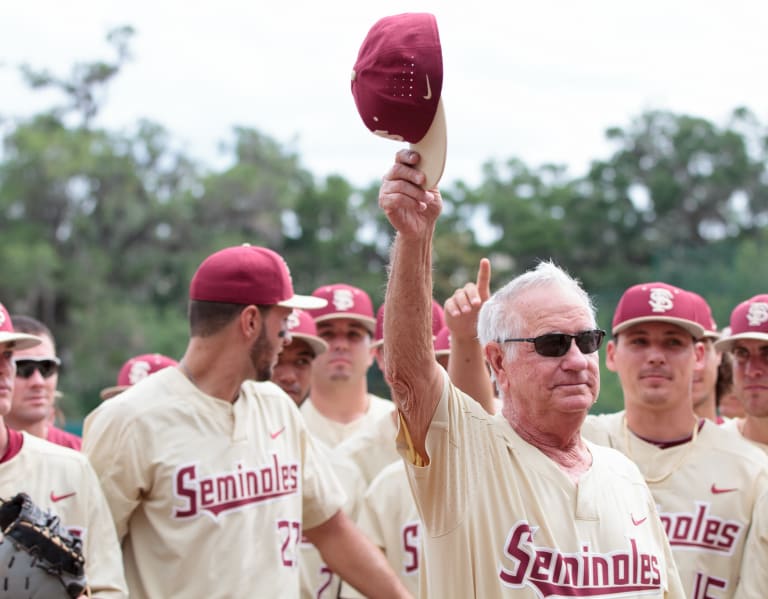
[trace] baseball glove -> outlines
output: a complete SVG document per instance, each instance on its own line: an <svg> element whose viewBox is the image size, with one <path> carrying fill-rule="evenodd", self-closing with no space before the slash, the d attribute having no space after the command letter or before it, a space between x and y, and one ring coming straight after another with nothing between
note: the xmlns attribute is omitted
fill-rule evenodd
<svg viewBox="0 0 768 599"><path fill-rule="evenodd" d="M75 538L61 525L57 516L36 506L27 494L20 493L9 500L0 500L0 598L46 599L75 598L84 594L89 595L84 570L84 559L79 538Z"/></svg>

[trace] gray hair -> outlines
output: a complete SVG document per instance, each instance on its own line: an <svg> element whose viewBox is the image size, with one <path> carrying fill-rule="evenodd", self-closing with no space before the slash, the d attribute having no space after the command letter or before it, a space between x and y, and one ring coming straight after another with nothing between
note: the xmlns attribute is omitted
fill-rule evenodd
<svg viewBox="0 0 768 599"><path fill-rule="evenodd" d="M484 347L490 342L504 339L521 337L524 326L521 316L514 306L515 301L525 292L534 288L551 287L574 294L582 300L592 317L596 321L596 311L591 298L581 286L580 282L572 277L565 271L551 261L541 261L536 267L516 277L492 295L484 304L479 312L477 329L479 342ZM505 347L505 354L509 360L515 357L517 350L517 344L510 344Z"/></svg>

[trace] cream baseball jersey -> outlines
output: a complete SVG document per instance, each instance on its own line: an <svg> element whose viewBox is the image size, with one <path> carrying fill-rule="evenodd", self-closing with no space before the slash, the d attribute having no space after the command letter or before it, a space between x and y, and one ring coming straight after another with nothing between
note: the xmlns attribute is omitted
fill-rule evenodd
<svg viewBox="0 0 768 599"><path fill-rule="evenodd" d="M301 597L307 599L336 599L342 582L339 576L333 573L324 562L318 550L307 539L303 538L300 547ZM347 499L343 507L344 512L354 521L357 516L359 505L366 488L365 483L356 465L347 458L328 448L325 444L315 439L315 444L322 459L327 461L331 466L345 492Z"/></svg>
<svg viewBox="0 0 768 599"><path fill-rule="evenodd" d="M349 423L343 423L335 421L321 414L311 402L311 397L302 403L301 411L307 426L312 435L333 449L340 443L351 436L372 426L379 417L394 410L394 404L390 401L368 393L369 405L367 412L359 418Z"/></svg>
<svg viewBox="0 0 768 599"><path fill-rule="evenodd" d="M392 411L380 416L367 427L345 440L336 447L336 451L346 456L356 464L365 481L366 485L370 484L383 468L393 462L401 460L395 441L397 434L396 413Z"/></svg>
<svg viewBox="0 0 768 599"><path fill-rule="evenodd" d="M49 510L58 515L62 524L73 534L82 538L86 567L86 576L94 597L113 598L128 597L128 591L123 571L122 554L109 509L96 476L86 457L74 450L53 444L26 433L11 433L20 436L21 446L19 452L7 461L0 462L0 496L7 499L20 492L26 492L41 509Z"/></svg>
<svg viewBox="0 0 768 599"><path fill-rule="evenodd" d="M768 549L768 494L763 494L757 501L753 515L752 528L748 537L741 568L741 577L735 595L735 599L764 599L768 594Z"/></svg>
<svg viewBox="0 0 768 599"><path fill-rule="evenodd" d="M617 451L587 443L594 462L577 484L537 448L522 440L501 414L489 415L472 399L452 385L445 374L442 395L431 422L426 441L430 464L423 466L407 465L407 472L421 520L422 562L420 566L421 597L539 598L570 597L683 597L682 589L663 528L650 493L636 466ZM405 425L400 425L399 448L406 459L414 453L408 445Z"/></svg>
<svg viewBox="0 0 768 599"><path fill-rule="evenodd" d="M340 509L345 497L331 469L319 458L294 402L275 384L246 382L233 404L204 394L176 368L166 368L146 378L96 409L86 418L83 448L99 475L123 545L126 576L132 598L185 597L296 597L299 593L298 547L303 530L324 523Z"/></svg>
<svg viewBox="0 0 768 599"><path fill-rule="evenodd" d="M401 459L388 465L376 476L363 497L358 518L358 526L373 542L383 550L391 567L414 597L418 597L419 587L419 566L421 557L420 542L420 519L409 485L404 462ZM344 599L362 598L364 596L344 582L341 595Z"/></svg>
<svg viewBox="0 0 768 599"><path fill-rule="evenodd" d="M767 454L768 454L768 444L766 444L744 437L742 431L742 427L744 422L744 418L730 418L732 419L727 419L719 426L724 430L733 432L742 438Z"/></svg>
<svg viewBox="0 0 768 599"><path fill-rule="evenodd" d="M733 596L739 576L745 544L750 529L755 501L768 487L768 461L763 453L736 435L707 420L702 425L694 440L664 449L642 440L627 430L624 411L613 414L588 417L582 429L583 435L594 442L618 449L637 464L644 476L652 493L669 540L687 597L694 599L719 599Z"/></svg>

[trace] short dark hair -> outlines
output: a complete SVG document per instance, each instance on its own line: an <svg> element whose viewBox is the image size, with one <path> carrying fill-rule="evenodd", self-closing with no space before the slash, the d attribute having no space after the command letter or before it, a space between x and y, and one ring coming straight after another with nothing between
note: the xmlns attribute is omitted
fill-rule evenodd
<svg viewBox="0 0 768 599"><path fill-rule="evenodd" d="M47 337L55 347L55 339L49 327L37 319L27 315L11 315L10 317L13 324L14 331L39 336L43 335Z"/></svg>
<svg viewBox="0 0 768 599"><path fill-rule="evenodd" d="M210 336L220 331L239 315L248 305L197 300L190 300L188 313L190 329L190 335L204 337ZM261 315L265 316L273 306L257 305Z"/></svg>
<svg viewBox="0 0 768 599"><path fill-rule="evenodd" d="M719 407L722 397L731 392L733 385L732 360L730 353L723 351L721 361L718 367L716 384L715 388L716 398L716 405Z"/></svg>

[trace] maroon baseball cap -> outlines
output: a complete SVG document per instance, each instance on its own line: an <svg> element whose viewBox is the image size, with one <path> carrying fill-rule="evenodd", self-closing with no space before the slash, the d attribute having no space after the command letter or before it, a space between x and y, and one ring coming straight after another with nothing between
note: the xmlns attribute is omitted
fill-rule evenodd
<svg viewBox="0 0 768 599"><path fill-rule="evenodd" d="M315 323L333 319L346 318L356 320L363 324L373 336L375 332L376 320L374 316L372 301L366 292L356 287L341 283L318 287L313 293L313 297L324 300L324 307L312 311Z"/></svg>
<svg viewBox="0 0 768 599"><path fill-rule="evenodd" d="M328 349L327 343L318 336L315 322L313 317L307 312L299 309L295 309L288 318L287 325L292 339L297 339L305 341L312 349L316 356L324 352Z"/></svg>
<svg viewBox="0 0 768 599"><path fill-rule="evenodd" d="M711 308L706 300L700 295L692 291L688 291L695 303L697 322L703 327L704 331L703 337L715 340L720 337L720 333L712 314Z"/></svg>
<svg viewBox="0 0 768 599"><path fill-rule="evenodd" d="M365 125L375 134L397 140L410 142L411 148L421 155L419 167L426 175L425 189L436 186L444 170L447 147L446 125L442 99L443 69L442 53L437 23L434 15L427 13L405 13L380 19L371 28L361 46L352 74L351 88L358 111Z"/></svg>
<svg viewBox="0 0 768 599"><path fill-rule="evenodd" d="M435 355L438 356L449 355L451 347L450 331L447 326L444 326L437 334L434 340Z"/></svg>
<svg viewBox="0 0 768 599"><path fill-rule="evenodd" d="M325 306L325 302L317 298L294 294L290 273L284 259L277 253L266 248L245 244L218 251L204 260L198 268L192 279L190 287L190 300L217 302L245 305L277 305L290 308L312 309Z"/></svg>
<svg viewBox="0 0 768 599"><path fill-rule="evenodd" d="M433 339L437 334L445 325L444 311L441 305L434 299L432 301L432 323ZM373 347L377 347L383 343L383 334L384 312L385 305L383 303L379 308L376 315L376 323Z"/></svg>
<svg viewBox="0 0 768 599"><path fill-rule="evenodd" d="M615 311L612 324L612 334L616 335L633 325L645 322L665 322L679 326L689 332L694 338L699 339L704 335L704 329L698 321L696 313L696 302L689 292L674 286L661 282L653 282L635 285L627 289L621 297Z"/></svg>
<svg viewBox="0 0 768 599"><path fill-rule="evenodd" d="M742 339L754 339L768 342L768 294L759 294L737 305L731 313L730 322L730 332L714 344L717 350L724 351L730 351L737 340Z"/></svg>
<svg viewBox="0 0 768 599"><path fill-rule="evenodd" d="M42 341L39 337L32 335L15 331L13 325L10 315L4 305L0 302L0 344L9 346L9 349L19 350L26 349L39 345Z"/></svg>
<svg viewBox="0 0 768 599"><path fill-rule="evenodd" d="M117 379L117 385L103 389L100 393L101 400L110 398L116 395L150 375L165 368L178 365L176 359L157 353L139 355L131 358L124 363L119 371Z"/></svg>

